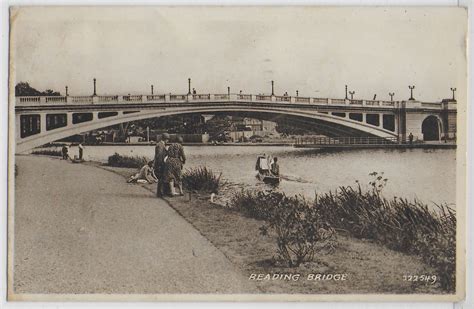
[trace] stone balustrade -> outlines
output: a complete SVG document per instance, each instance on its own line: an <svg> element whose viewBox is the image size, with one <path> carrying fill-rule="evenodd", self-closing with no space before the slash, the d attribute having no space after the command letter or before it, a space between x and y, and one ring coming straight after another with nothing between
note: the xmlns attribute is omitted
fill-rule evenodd
<svg viewBox="0 0 474 309"><path fill-rule="evenodd" d="M320 98L285 96L241 94L160 94L158 95L112 95L90 96L30 96L16 97L16 106L30 106L53 105L59 105L64 104L69 105L106 104L116 104L125 103L129 104L179 102L207 101L211 102L227 100L264 103L297 104L330 105L341 105L392 108L397 108L401 106L399 101L363 100ZM444 105L440 102L423 102L408 100L405 107L419 108L442 109Z"/></svg>

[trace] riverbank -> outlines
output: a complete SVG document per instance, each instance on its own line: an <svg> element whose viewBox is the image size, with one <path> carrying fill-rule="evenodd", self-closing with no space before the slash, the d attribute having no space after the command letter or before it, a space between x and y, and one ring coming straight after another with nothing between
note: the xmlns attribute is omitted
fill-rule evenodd
<svg viewBox="0 0 474 309"><path fill-rule="evenodd" d="M274 258L277 240L273 237L263 236L259 232L264 222L244 216L239 212L223 206L229 195L236 191L239 187L235 186L226 188L224 193L218 195L219 203L212 203L208 194L187 193L184 197L165 198L169 204L208 239L250 278L254 275L263 274L262 279L265 275L286 274L300 275L298 280L253 280L262 291L269 293L320 293L324 294L345 293L443 293L438 284L408 282L403 279L406 274L437 274L434 270L423 263L418 257L404 254L388 249L368 240L353 238L343 233L339 233L336 244L332 249L327 249L317 252L317 256L314 262L305 263L298 267L289 267L276 263ZM313 274L343 274L347 275L347 280L333 280L321 281L306 280ZM126 178L137 170L132 169L101 166L99 167L121 175ZM140 185L155 193L155 185Z"/></svg>

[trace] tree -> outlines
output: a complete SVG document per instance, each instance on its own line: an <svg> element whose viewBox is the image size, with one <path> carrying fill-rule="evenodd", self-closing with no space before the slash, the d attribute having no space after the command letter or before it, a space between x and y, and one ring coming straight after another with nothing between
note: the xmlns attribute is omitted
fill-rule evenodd
<svg viewBox="0 0 474 309"><path fill-rule="evenodd" d="M36 89L30 86L28 82L19 82L15 87L15 96L58 96L62 95L60 93L50 89L48 89L43 92L39 91Z"/></svg>

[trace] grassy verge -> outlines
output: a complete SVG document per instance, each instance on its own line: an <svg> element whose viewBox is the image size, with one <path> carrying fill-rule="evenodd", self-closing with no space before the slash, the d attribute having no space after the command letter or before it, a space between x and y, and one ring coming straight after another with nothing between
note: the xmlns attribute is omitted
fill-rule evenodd
<svg viewBox="0 0 474 309"><path fill-rule="evenodd" d="M245 206L228 208L219 206L210 202L209 193L194 193L181 197L170 198L168 201L172 207L220 250L249 277L253 274L301 274L300 280L295 281L273 280L255 281L259 288L265 293L310 293L314 294L377 293L445 293L439 283L431 284L427 282L410 282L403 280L403 275L418 274L437 274L436 269L426 264L419 256L407 254L382 246L373 240L353 237L349 232L339 231L336 243L331 247L319 249L313 261L302 263L296 267L290 267L284 263L279 263L275 253L278 248L276 235L272 233L266 236L261 234L261 228L265 223L265 212L261 213L261 219L255 219ZM348 274L348 279L344 281L321 281L307 280L308 274ZM236 192L234 187L234 195L246 195L246 201L241 200L243 205L255 201L254 194L264 195L265 193L244 191ZM102 168L113 171L127 178L135 169L103 166ZM143 186L154 193L157 186L150 184L143 184ZM232 200L228 203L233 204Z"/></svg>

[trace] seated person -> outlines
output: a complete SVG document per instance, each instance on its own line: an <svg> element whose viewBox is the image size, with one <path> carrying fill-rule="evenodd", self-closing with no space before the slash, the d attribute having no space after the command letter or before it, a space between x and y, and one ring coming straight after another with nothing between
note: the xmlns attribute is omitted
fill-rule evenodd
<svg viewBox="0 0 474 309"><path fill-rule="evenodd" d="M126 181L129 183L135 182L140 183L156 183L158 180L154 172L153 167L153 161L149 161L148 163L141 168L139 172L134 175L130 176L130 178Z"/></svg>

